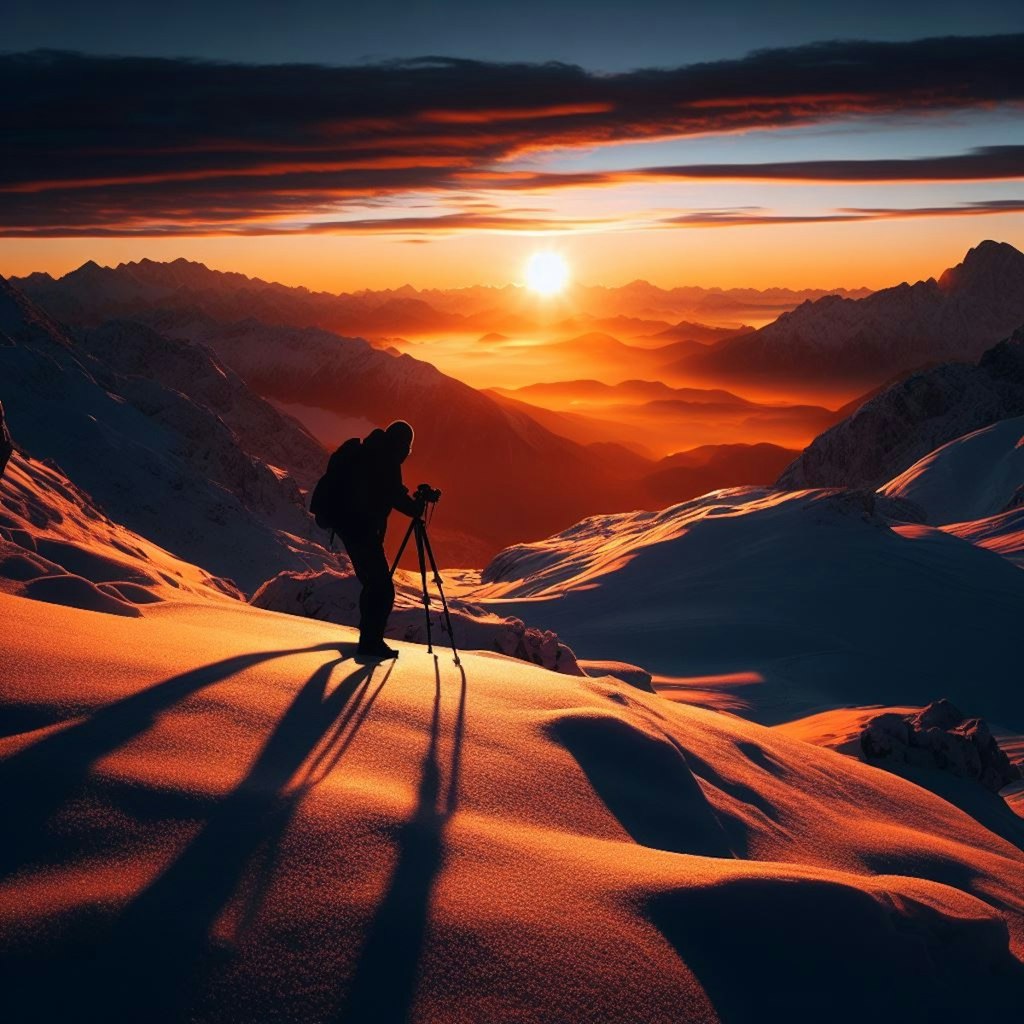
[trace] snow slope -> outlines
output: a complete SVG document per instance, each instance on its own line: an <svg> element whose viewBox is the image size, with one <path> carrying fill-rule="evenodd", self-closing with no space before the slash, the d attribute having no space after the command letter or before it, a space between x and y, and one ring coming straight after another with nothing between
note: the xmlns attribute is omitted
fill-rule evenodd
<svg viewBox="0 0 1024 1024"><path fill-rule="evenodd" d="M851 415L815 439L778 479L777 486L795 489L810 487L880 487L943 444L1004 419L1024 416L1024 326L985 353L977 364L947 363L897 382L859 406Z"/></svg>
<svg viewBox="0 0 1024 1024"><path fill-rule="evenodd" d="M1024 487L1024 416L1004 420L961 437L940 447L880 488L882 495L913 501L925 511L929 524L943 525L987 518L1003 511L1020 488Z"/></svg>
<svg viewBox="0 0 1024 1024"><path fill-rule="evenodd" d="M1024 504L997 515L983 519L959 523L953 523L943 527L945 532L969 541L979 546L999 554L1024 569Z"/></svg>
<svg viewBox="0 0 1024 1024"><path fill-rule="evenodd" d="M0 746L0 787L10 832L0 851L0 958L6 1019L325 1021L750 1022L828 1020L859 1023L883 1011L903 1021L1014 1016L1024 990L1024 853L950 804L900 778L731 716L674 704L614 680L568 677L494 655L467 655L464 672L407 644L392 667L355 663L352 630L235 605L165 603L144 618L127 620L0 595L3 721L10 724ZM39 645L43 634L60 635L60 645Z"/></svg>
<svg viewBox="0 0 1024 1024"><path fill-rule="evenodd" d="M96 508L89 496L65 477L54 465L27 459L16 453L0 482L0 591L50 602L131 617L138 616L154 602L181 598L222 597L240 600L243 595L228 581L214 577L203 569L178 558L114 522Z"/></svg>
<svg viewBox="0 0 1024 1024"><path fill-rule="evenodd" d="M743 488L721 491L657 512L594 517L544 541L507 549L488 566L478 587L463 580L462 592L495 611L526 617L555 631L580 657L617 659L638 664L683 686L689 676L700 690L730 690L753 717L775 722L836 705L880 703L923 705L943 695L972 714L1018 729L1024 726L1024 693L1018 683L1020 614L1024 604L1024 575L1004 559L934 528L898 522L899 505L869 492L789 491Z"/></svg>

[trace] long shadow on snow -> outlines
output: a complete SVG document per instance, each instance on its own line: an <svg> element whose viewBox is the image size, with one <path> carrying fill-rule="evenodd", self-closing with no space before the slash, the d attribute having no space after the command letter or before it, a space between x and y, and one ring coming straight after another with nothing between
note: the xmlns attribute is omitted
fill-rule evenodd
<svg viewBox="0 0 1024 1024"><path fill-rule="evenodd" d="M142 1006L148 1021L175 1021L184 1019L212 964L209 959L211 927L234 893L255 851L265 849L269 863L241 915L243 932L258 910L252 904L269 883L274 851L305 794L333 768L352 741L389 676L390 668L370 694L375 665L360 667L346 677L325 697L329 679L342 658L323 664L303 686L273 730L244 778L215 808L203 828L170 865L110 924L100 923L65 944L44 964L28 962L8 992L14 1019L48 1019L95 1014L97 1020L136 1021ZM324 737L328 740L319 754L297 775ZM94 946L94 953L83 955L83 946Z"/></svg>
<svg viewBox="0 0 1024 1024"><path fill-rule="evenodd" d="M268 841L275 846L308 787L304 785L286 795L285 788L342 715L334 734L339 734L355 714L359 704L349 705L358 694L365 695L376 665L357 668L325 696L327 685L340 660L322 665L299 692L278 723L244 779L218 807L203 829L171 866L132 903L118 921L110 941L106 943L99 978L120 982L119 987L98 986L116 994L124 1009L154 1003L165 1020L178 1019L202 980L197 971L209 947L209 932L231 897L253 853Z"/></svg>
<svg viewBox="0 0 1024 1024"><path fill-rule="evenodd" d="M92 764L148 729L160 713L201 690L268 660L295 655L339 650L338 643L326 643L310 647L239 655L188 671L98 709L82 721L58 729L23 750L0 761L0 800L3 806L4 842L0 847L0 879L9 876L21 866L53 855L53 840L46 827L51 817L85 784Z"/></svg>
<svg viewBox="0 0 1024 1024"><path fill-rule="evenodd" d="M336 1017L338 1024L399 1024L410 1017L416 994L419 964L426 939L433 888L444 862L444 830L457 809L464 729L467 681L461 665L459 701L452 737L451 765L446 796L442 799L442 779L438 753L441 730L441 683L438 659L434 655L435 691L429 743L422 765L415 812L397 832L397 858L390 881L370 927L342 1008Z"/></svg>

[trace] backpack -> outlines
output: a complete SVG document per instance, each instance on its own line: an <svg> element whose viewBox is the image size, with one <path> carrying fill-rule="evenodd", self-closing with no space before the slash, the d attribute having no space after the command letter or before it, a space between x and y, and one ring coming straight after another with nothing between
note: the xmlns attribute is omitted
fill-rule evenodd
<svg viewBox="0 0 1024 1024"><path fill-rule="evenodd" d="M343 513L347 488L360 451L362 442L358 437L353 437L344 442L331 456L325 473L316 484L310 500L310 512L314 516L317 526L323 529L334 531L338 528Z"/></svg>

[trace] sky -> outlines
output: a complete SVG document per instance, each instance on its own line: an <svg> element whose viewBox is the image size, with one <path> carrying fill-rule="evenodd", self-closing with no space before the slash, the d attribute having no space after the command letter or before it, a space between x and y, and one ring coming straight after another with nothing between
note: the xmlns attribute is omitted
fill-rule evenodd
<svg viewBox="0 0 1024 1024"><path fill-rule="evenodd" d="M621 284L641 277L662 285L877 287L935 275L984 237L1024 246L1024 77L1019 74L1024 8L1020 3L817 3L480 3L311 3L31 4L16 0L5 16L0 92L8 155L0 166L0 274L63 273L90 258L102 263L184 256L214 267L331 291L373 287L501 284L519 280L531 253L556 250L583 283Z"/></svg>

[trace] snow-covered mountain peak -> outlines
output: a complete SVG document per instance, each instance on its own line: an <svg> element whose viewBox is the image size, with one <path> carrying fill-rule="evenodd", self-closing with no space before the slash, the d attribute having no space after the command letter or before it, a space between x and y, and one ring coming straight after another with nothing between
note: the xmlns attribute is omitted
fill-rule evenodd
<svg viewBox="0 0 1024 1024"><path fill-rule="evenodd" d="M961 263L943 272L938 281L939 287L945 291L974 288L990 283L1002 283L1008 280L1018 281L1024 274L1024 254L1009 243L985 240L968 251Z"/></svg>

